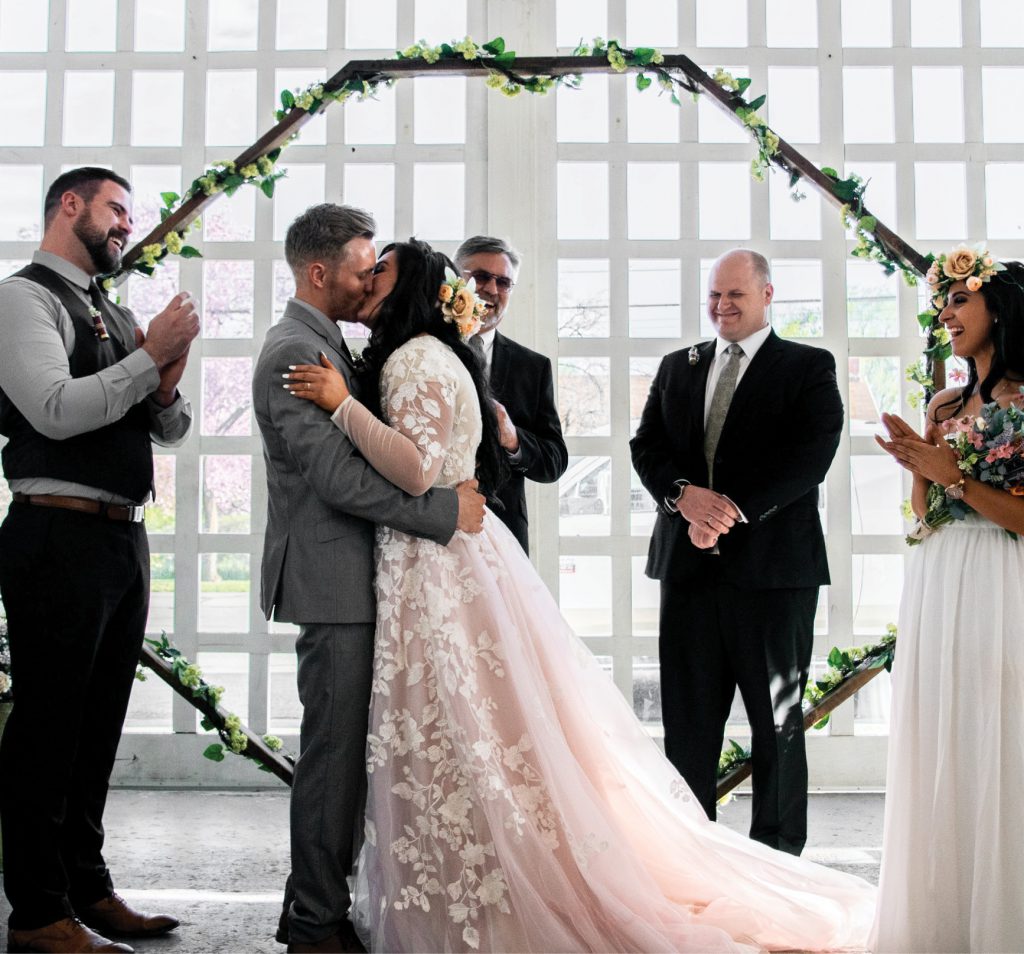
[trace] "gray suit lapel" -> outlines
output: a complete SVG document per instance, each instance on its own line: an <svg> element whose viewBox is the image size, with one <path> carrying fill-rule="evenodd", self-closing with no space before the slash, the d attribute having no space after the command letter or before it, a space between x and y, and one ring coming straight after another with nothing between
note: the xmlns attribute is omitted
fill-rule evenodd
<svg viewBox="0 0 1024 954"><path fill-rule="evenodd" d="M325 341L332 353L327 356L337 355L347 367L349 373L355 372L355 368L351 354L345 342L341 331L337 323L324 321L302 306L292 301L288 301L281 321L296 320L307 326Z"/></svg>

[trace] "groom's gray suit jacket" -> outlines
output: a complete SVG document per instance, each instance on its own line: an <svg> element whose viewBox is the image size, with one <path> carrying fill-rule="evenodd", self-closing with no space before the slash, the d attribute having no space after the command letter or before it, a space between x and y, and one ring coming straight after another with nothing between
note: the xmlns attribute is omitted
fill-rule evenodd
<svg viewBox="0 0 1024 954"><path fill-rule="evenodd" d="M284 390L282 376L292 364L317 364L322 350L352 385L354 367L338 326L292 298L280 322L268 331L253 377L254 410L262 437L268 490L268 512L261 577L261 607L267 618L296 623L371 623L377 614L373 588L375 524L381 524L444 544L455 532L458 510L456 492L439 488L417 498L406 495L376 473L321 408Z"/></svg>

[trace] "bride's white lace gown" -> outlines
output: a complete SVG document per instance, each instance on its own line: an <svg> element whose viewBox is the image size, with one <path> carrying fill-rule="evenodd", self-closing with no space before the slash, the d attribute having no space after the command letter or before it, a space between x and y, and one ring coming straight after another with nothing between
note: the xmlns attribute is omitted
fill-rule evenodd
<svg viewBox="0 0 1024 954"><path fill-rule="evenodd" d="M945 526L909 554L899 617L899 633L894 668L885 819L878 913L870 947L878 952L1018 952L1024 950L1024 681L1024 543L976 513Z"/></svg>
<svg viewBox="0 0 1024 954"><path fill-rule="evenodd" d="M550 594L504 524L488 513L481 535L458 533L446 548L387 529L379 531L377 579L379 613L368 753L369 796L355 907L374 951L604 952L731 951L747 946L785 950L863 949L874 910L874 888L861 880L766 848L708 821L681 778L646 734L625 700L562 618ZM472 477L481 428L477 397L469 375L452 351L433 337L417 337L396 351L385 366L381 384L392 431L351 399L334 416L379 471L414 494Z"/></svg>

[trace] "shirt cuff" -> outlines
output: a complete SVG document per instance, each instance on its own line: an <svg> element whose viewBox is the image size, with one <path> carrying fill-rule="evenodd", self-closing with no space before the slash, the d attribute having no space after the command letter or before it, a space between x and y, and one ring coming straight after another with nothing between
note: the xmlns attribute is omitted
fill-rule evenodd
<svg viewBox="0 0 1024 954"><path fill-rule="evenodd" d="M677 503L684 492L686 487L690 485L690 481L683 479L679 479L673 482L677 492L674 496L670 493L663 498L662 507L665 513L669 515L678 514Z"/></svg>

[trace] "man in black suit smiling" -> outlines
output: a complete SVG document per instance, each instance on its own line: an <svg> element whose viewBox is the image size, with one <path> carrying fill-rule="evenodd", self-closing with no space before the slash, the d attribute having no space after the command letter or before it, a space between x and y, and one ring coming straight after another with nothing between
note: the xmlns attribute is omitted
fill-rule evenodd
<svg viewBox="0 0 1024 954"><path fill-rule="evenodd" d="M778 338L766 321L773 294L767 259L755 252L741 249L728 252L714 263L709 278L707 308L717 339L664 357L655 378L631 449L634 467L645 487L661 505L649 549L647 575L661 582L659 645L666 754L684 776L710 818L715 819L717 765L732 699L738 685L752 730L753 794L751 838L798 855L806 839L807 774L801 702L809 671L818 588L829 581L824 539L817 511L818 491L838 446L844 415L831 353Z"/></svg>
<svg viewBox="0 0 1024 954"><path fill-rule="evenodd" d="M525 497L525 478L545 484L557 481L568 467L568 456L555 403L550 359L502 335L497 329L505 314L518 273L520 261L518 253L502 239L478 235L465 240L455 253L455 264L465 278L474 278L477 294L490 306L478 336L488 373L492 393L496 400L501 442L509 456L511 476L498 495L503 508L496 508L495 512L514 534L524 550L528 552L528 519Z"/></svg>

